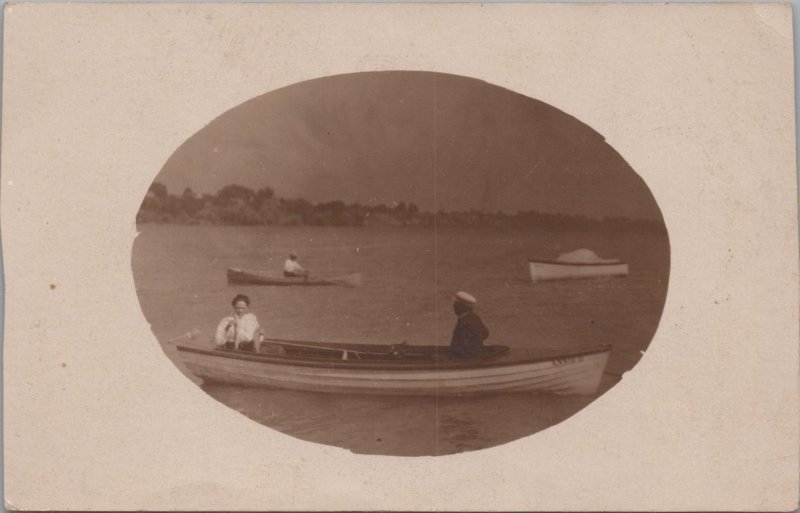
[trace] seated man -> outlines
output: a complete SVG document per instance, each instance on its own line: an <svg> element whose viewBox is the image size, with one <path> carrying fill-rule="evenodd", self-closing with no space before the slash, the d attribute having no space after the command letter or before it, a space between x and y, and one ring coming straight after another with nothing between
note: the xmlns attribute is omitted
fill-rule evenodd
<svg viewBox="0 0 800 513"><path fill-rule="evenodd" d="M302 267L297 261L297 254L293 251L285 262L283 271L284 277L299 277L308 278L309 272Z"/></svg>
<svg viewBox="0 0 800 513"><path fill-rule="evenodd" d="M486 349L482 343L488 338L489 332L479 317L473 310L476 300L473 296L465 292L457 292L453 299L453 309L458 318L448 350L448 358L466 358L483 355Z"/></svg>

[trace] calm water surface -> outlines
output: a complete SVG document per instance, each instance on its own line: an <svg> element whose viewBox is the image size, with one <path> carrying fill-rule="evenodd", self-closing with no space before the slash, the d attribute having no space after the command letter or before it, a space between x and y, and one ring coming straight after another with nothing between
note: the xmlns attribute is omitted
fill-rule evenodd
<svg viewBox="0 0 800 513"><path fill-rule="evenodd" d="M620 380L618 376L634 366L656 331L666 295L669 267L669 247L666 235L649 233L531 232L466 229L382 228L181 226L141 224L133 253L133 269L142 309L165 352L187 376L199 383L180 363L173 346L163 342L198 327L202 335L194 343L207 344L222 316L229 315L231 298L237 293L247 294L268 337L366 343L448 344L454 322L450 299L456 290L467 290L478 298L477 310L492 333L487 343L511 345L513 355L587 348L606 343L613 345L606 376L596 396L541 396L514 394L476 398L387 398L203 385L206 393L264 425L302 439L346 448L358 453L405 455L442 455L489 447L527 436L568 418ZM583 247L592 249L602 257L625 259L631 264L628 278L533 283L529 278L528 258L554 259L560 253ZM316 277L361 271L365 282L361 288L228 286L224 270L230 267L280 274L285 257L294 249Z"/></svg>

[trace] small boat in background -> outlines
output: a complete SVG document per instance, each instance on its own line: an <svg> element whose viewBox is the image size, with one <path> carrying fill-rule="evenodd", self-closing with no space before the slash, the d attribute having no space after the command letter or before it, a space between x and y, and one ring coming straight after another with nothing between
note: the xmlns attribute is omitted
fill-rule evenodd
<svg viewBox="0 0 800 513"><path fill-rule="evenodd" d="M205 381L245 386L275 388L331 393L384 395L459 396L515 392L569 394L592 394L597 391L611 350L609 345L586 350L516 359L510 358L508 346L487 346L485 355L461 359L447 359L447 347L435 346L348 344L267 339L261 353L205 348L189 345L177 345L178 354L191 373Z"/></svg>
<svg viewBox="0 0 800 513"><path fill-rule="evenodd" d="M629 271L628 263L615 259L603 259L589 249L580 249L575 251L560 255L555 261L537 260L529 260L530 273L533 281L570 279L619 276L626 276Z"/></svg>
<svg viewBox="0 0 800 513"><path fill-rule="evenodd" d="M362 277L360 273L355 273L339 276L323 278L315 278L272 276L246 271L235 268L227 268L227 279L229 284L272 286L330 286L335 285L347 287L359 287L362 283Z"/></svg>

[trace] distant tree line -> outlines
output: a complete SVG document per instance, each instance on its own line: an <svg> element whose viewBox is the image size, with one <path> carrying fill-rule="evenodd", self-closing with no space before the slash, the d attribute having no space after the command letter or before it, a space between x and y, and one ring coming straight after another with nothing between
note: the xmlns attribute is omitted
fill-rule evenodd
<svg viewBox="0 0 800 513"><path fill-rule="evenodd" d="M198 194L187 187L181 195L169 194L166 186L159 182L153 182L138 212L136 223L206 224L222 225L343 226L427 226L438 225L527 229L538 228L565 230L590 230L605 229L617 231L622 230L665 231L663 224L649 220L633 220L622 217L609 217L599 220L577 215L555 214L526 211L510 214L501 212L489 213L476 210L458 211L423 212L413 203L400 202L393 205L365 205L358 203L347 204L339 200L316 203L301 198L295 199L278 198L269 186L256 190L238 185L227 185L214 194Z"/></svg>

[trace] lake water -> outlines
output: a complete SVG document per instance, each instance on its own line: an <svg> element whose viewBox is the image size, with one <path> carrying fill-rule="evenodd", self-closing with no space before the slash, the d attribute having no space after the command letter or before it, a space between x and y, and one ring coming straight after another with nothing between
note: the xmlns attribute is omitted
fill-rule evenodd
<svg viewBox="0 0 800 513"><path fill-rule="evenodd" d="M477 311L491 332L487 343L509 345L513 355L613 344L606 375L596 396L560 396L513 394L475 398L420 398L352 396L202 384L205 391L224 404L269 427L304 440L343 447L358 453L412 456L448 454L491 447L535 433L569 417L619 381L619 376L636 364L657 329L666 294L669 271L669 245L666 235L651 233L531 232L454 228L387 227L363 228L315 227L240 227L157 225L144 224L135 243L132 262L138 295L145 315L165 352L187 376L199 383L180 364L174 347L164 342L198 327L202 335L194 343L208 343L220 319L230 313L230 301L237 292L246 294L268 337L366 343L448 344L455 321L450 304L453 292L464 289L478 298ZM588 247L603 257L624 259L630 263L630 275L625 278L532 283L528 269L528 258L553 259L560 253ZM285 257L293 250L299 253L301 263L317 277L361 271L365 282L360 288L228 286L225 273L228 266L280 275Z"/></svg>

